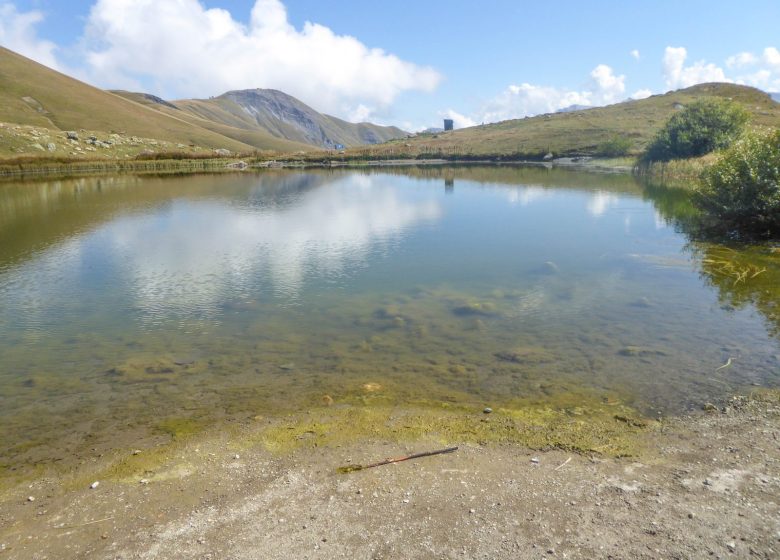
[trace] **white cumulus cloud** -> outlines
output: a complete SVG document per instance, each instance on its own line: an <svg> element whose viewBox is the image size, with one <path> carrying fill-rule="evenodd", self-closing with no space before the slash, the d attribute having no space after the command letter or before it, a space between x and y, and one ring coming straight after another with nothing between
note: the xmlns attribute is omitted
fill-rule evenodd
<svg viewBox="0 0 780 560"><path fill-rule="evenodd" d="M367 119L374 110L388 107L401 92L410 90L433 91L441 80L441 74L429 67L422 67L377 48L370 48L354 37L337 34L325 26L307 21L300 30L289 24L285 6L278 0L255 0L248 26L239 22L225 9L207 8L197 0L98 0L90 11L85 39L88 51L88 73L94 83L106 87L136 87L141 83L152 83L156 93L169 98L211 96L233 89L270 88L282 90L321 110L348 118Z"/></svg>
<svg viewBox="0 0 780 560"><path fill-rule="evenodd" d="M742 52L728 58L726 63L729 68L741 71L735 78L736 83L749 85L770 91L780 91L780 51L775 47L767 47L760 53Z"/></svg>
<svg viewBox="0 0 780 560"><path fill-rule="evenodd" d="M637 90L634 94L631 95L631 99L637 100L642 99L649 97L653 94L652 90L644 88L644 89Z"/></svg>
<svg viewBox="0 0 780 560"><path fill-rule="evenodd" d="M525 83L510 85L502 92L487 102L483 107L471 120L475 122L493 122L551 112L573 105L596 106L618 102L625 97L625 76L615 74L612 68L601 63L590 72L588 83L581 89L571 89Z"/></svg>
<svg viewBox="0 0 780 560"><path fill-rule="evenodd" d="M768 65L772 67L776 70L780 70L780 51L775 47L768 47L764 49L762 57L764 62Z"/></svg>
<svg viewBox="0 0 780 560"><path fill-rule="evenodd" d="M698 61L691 65L686 65L687 53L685 47L667 47L663 59L664 78L668 89L682 88L705 82L730 82L747 85L770 91L780 91L780 51L775 47L766 47L760 54L746 51L729 56L725 61L725 66L729 71L728 76L723 69L715 64L704 61Z"/></svg>
<svg viewBox="0 0 780 560"><path fill-rule="evenodd" d="M749 52L742 52L735 55L731 56L726 59L726 66L729 68L739 68L755 64L757 60L755 56Z"/></svg>
<svg viewBox="0 0 780 560"><path fill-rule="evenodd" d="M589 99L588 92L571 91L548 86L543 86L524 83L517 85L510 85L502 92L487 103L482 112L484 122L493 122L543 113L553 112L559 109L576 104L588 105Z"/></svg>
<svg viewBox="0 0 780 560"><path fill-rule="evenodd" d="M699 83L714 82L732 82L726 76L723 69L714 64L703 61L698 61L689 66L685 65L687 57L687 50L683 47L669 47L665 49L663 60L663 72L666 85L669 90L689 87Z"/></svg>
<svg viewBox="0 0 780 560"><path fill-rule="evenodd" d="M616 76L613 72L612 68L604 64L600 64L592 71L590 75L595 87L591 87L591 93L594 99L594 104L604 104L613 103L621 99L625 91L625 75Z"/></svg>
<svg viewBox="0 0 780 560"><path fill-rule="evenodd" d="M634 59L639 60L640 58L640 54L639 50L635 49L634 48L631 52L630 50L630 54Z"/></svg>
<svg viewBox="0 0 780 560"><path fill-rule="evenodd" d="M55 56L56 45L49 41L38 38L35 27L43 20L44 15L40 11L19 12L13 3L0 3L0 45L52 68L59 68Z"/></svg>

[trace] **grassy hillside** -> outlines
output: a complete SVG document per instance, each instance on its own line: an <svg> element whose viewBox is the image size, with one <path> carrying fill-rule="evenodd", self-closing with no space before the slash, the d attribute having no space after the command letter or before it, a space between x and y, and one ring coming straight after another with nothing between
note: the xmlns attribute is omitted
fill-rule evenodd
<svg viewBox="0 0 780 560"><path fill-rule="evenodd" d="M295 98L278 90L266 89L230 91L214 99L200 101L201 104L217 104L222 110L239 119L248 127L260 127L276 135L321 147L332 148L338 144L352 147L367 144L374 144L397 138L405 137L406 133L395 127L384 127L368 123L354 124L328 115L322 114Z"/></svg>
<svg viewBox="0 0 780 560"><path fill-rule="evenodd" d="M145 106L153 110L189 123L259 149L289 152L314 149L311 145L301 142L274 135L263 128L247 126L245 122L238 118L233 118L228 112L221 110L218 104L208 101L192 100L169 102L148 94L117 90L112 93Z"/></svg>
<svg viewBox="0 0 780 560"><path fill-rule="evenodd" d="M271 145L277 150L290 151L332 148L339 144L349 147L381 143L389 140L406 137L406 133L396 127L388 127L365 123L352 123L320 113L293 97L275 90L250 90L233 91L208 99L188 99L169 102L147 94L122 91L115 91L116 94L173 117L180 118L242 142L257 144Z"/></svg>
<svg viewBox="0 0 780 560"><path fill-rule="evenodd" d="M556 156L575 155L596 155L600 144L616 137L631 139L631 153L639 153L671 115L682 106L698 98L713 96L728 97L743 104L752 113L752 123L780 128L780 105L760 90L744 86L716 83L703 84L641 100L629 101L604 107L564 113L547 114L529 118L512 120L437 134L423 134L413 138L389 142L380 146L351 150L350 155L357 157L491 157L504 156L539 159L549 152Z"/></svg>
<svg viewBox="0 0 780 560"><path fill-rule="evenodd" d="M163 114L113 94L91 86L48 68L0 46L0 122L39 127L54 131L80 130L85 129L106 135L111 133L155 139L183 145L191 144L207 148L222 148L234 151L250 151L256 147L192 124L186 120ZM15 153L0 145L0 153ZM16 154L21 149L17 145Z"/></svg>
<svg viewBox="0 0 780 560"><path fill-rule="evenodd" d="M208 100L185 100L176 102L177 106L212 121L247 130L264 130L275 136L320 147L331 148L338 144L353 147L366 144L374 144L397 138L405 137L406 133L395 127L385 127L367 123L354 124L331 116L320 113L297 99L280 91L265 89L232 91Z"/></svg>

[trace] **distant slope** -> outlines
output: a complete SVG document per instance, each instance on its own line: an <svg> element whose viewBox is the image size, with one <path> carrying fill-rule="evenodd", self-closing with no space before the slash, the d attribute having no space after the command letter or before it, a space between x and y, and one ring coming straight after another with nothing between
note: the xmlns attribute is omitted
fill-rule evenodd
<svg viewBox="0 0 780 560"><path fill-rule="evenodd" d="M780 102L780 92L770 92L769 94L772 99L777 102Z"/></svg>
<svg viewBox="0 0 780 560"><path fill-rule="evenodd" d="M337 146L354 147L369 144L374 144L405 137L407 133L396 127L387 127L366 123L352 123L318 112L292 96L276 90L262 89L232 91L209 99L192 99L169 102L149 94L121 91L113 91L118 95L150 107L165 114L179 118L245 143L276 142L277 149L290 151L315 148L333 149Z"/></svg>
<svg viewBox="0 0 780 560"><path fill-rule="evenodd" d="M577 111L542 115L530 118L511 120L441 133L434 137L429 135L393 142L363 150L371 156L388 157L454 156L473 157L505 155L515 157L539 158L550 151L555 155L593 155L601 143L615 137L629 138L632 142L632 150L637 153L644 148L656 132L676 110L696 99L704 97L728 97L743 104L753 115L752 123L780 128L780 105L763 92L754 88L732 84L710 83L638 100L632 100L608 106Z"/></svg>
<svg viewBox="0 0 780 560"><path fill-rule="evenodd" d="M202 113L186 109L186 103L181 103L182 107L150 94L116 90L112 93L146 106L156 111L187 122L199 127L260 149L267 149L285 152L306 151L314 149L311 145L278 137L261 128L240 128L241 122L234 122L229 119L214 118L206 112Z"/></svg>
<svg viewBox="0 0 780 560"><path fill-rule="evenodd" d="M203 119L243 130L261 130L279 138L330 149L340 144L351 147L367 144L374 144L406 136L405 132L395 127L385 127L367 123L352 123L318 112L292 96L276 90L264 89L231 91L209 100L181 100L173 102L177 107Z"/></svg>
<svg viewBox="0 0 780 560"><path fill-rule="evenodd" d="M0 122L5 122L43 127L62 131L85 129L108 132L121 132L132 135L211 148L223 148L235 151L251 151L254 146L195 125L182 119L151 110L147 107L94 87L57 72L0 46Z"/></svg>

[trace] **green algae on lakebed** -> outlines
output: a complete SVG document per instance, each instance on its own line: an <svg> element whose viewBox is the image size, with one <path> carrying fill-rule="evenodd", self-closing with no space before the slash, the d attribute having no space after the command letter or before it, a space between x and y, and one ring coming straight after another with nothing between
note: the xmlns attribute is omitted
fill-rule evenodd
<svg viewBox="0 0 780 560"><path fill-rule="evenodd" d="M559 400L571 402L571 406L559 407L551 402L530 403L495 408L491 414L484 414L481 408L443 403L439 405L398 407L385 406L371 407L344 406L315 409L307 413L292 415L249 437L272 452L283 453L300 448L349 444L364 439L398 442L428 441L444 445L460 443L510 443L533 449L562 449L580 453L592 453L615 457L636 455L641 447L639 435L652 425L627 406L579 397L565 396Z"/></svg>
<svg viewBox="0 0 780 560"><path fill-rule="evenodd" d="M629 407L610 398L578 393L561 394L553 401L521 404L517 402L496 408L486 415L480 407L428 402L404 407L379 404L375 406L344 405L319 407L280 418L257 417L255 425L221 427L217 432L191 433L172 440L169 444L155 447L136 453L124 453L91 473L74 473L67 484L68 488L83 488L94 479L136 484L141 477L153 482L186 476L197 469L184 457L207 443L212 435L220 440L219 448L233 452L259 448L280 457L305 449L345 447L363 442L382 442L399 444L458 445L468 443L484 445L509 444L525 449L544 451L556 449L581 454L615 458L640 456L646 453L645 437L662 426L660 422L643 418ZM732 399L733 403L744 406L780 403L780 390L755 389L745 396Z"/></svg>
<svg viewBox="0 0 780 560"><path fill-rule="evenodd" d="M551 403L530 403L525 406L498 407L490 414L484 414L481 408L445 403L418 404L404 407L382 405L372 406L346 405L317 407L305 412L274 419L258 418L263 425L223 428L218 437L229 433L227 448L238 451L259 447L277 456L283 456L298 450L345 446L366 441L378 441L401 444L425 443L447 445L468 443L483 444L514 444L524 448L539 450L559 449L579 453L613 457L635 456L642 451L642 434L652 429L655 423L641 418L628 406L570 395L560 399L573 405L558 409ZM96 472L77 477L69 486L84 486L89 478L135 483L141 478L152 480L166 478L169 471L190 472L180 460L187 445L209 439L210 431L194 432L174 438L169 444L151 448L136 454L125 453ZM190 423L185 419L167 422L171 430L180 425L189 431Z"/></svg>
<svg viewBox="0 0 780 560"><path fill-rule="evenodd" d="M204 426L204 421L191 418L169 418L160 422L155 428L162 433L170 435L174 441L183 439L197 434L203 430Z"/></svg>
<svg viewBox="0 0 780 560"><path fill-rule="evenodd" d="M610 457L636 456L642 452L642 435L658 424L646 419L612 394L598 394L586 390L555 394L543 399L520 399L494 404L490 414L484 414L482 405L419 399L403 405L390 388L367 382L362 391L339 399L337 404L329 406L318 404L303 411L280 416L257 415L243 422L211 422L199 417L175 416L162 419L155 425L156 442L137 449L115 449L97 462L85 463L73 469L50 466L20 472L0 471L0 489L7 490L24 481L56 476L70 489L84 488L94 480L137 484L140 479L154 481L185 476L195 469L184 457L216 440L222 441L221 448L236 451L260 448L276 456L284 456L299 450L345 446L369 441L402 444L454 445L468 443L484 445L511 444L534 450L558 449Z"/></svg>

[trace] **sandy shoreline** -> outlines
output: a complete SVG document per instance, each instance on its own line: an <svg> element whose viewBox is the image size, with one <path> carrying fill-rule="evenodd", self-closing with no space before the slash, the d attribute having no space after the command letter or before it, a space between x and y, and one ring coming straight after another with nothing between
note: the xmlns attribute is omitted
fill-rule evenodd
<svg viewBox="0 0 780 560"><path fill-rule="evenodd" d="M734 401L727 411L669 420L644 433L643 452L635 458L608 459L556 450L540 452L509 444L461 444L458 452L340 475L335 469L346 463L366 464L386 457L439 448L442 442L424 438L404 444L375 441L325 447L307 447L283 456L273 455L259 445L239 450L228 435L187 444L144 484L137 478L69 488L59 480L43 480L17 487L6 494L0 508L0 558L98 558L125 559L186 558L777 558L780 548L780 407L776 392L765 400Z"/></svg>

